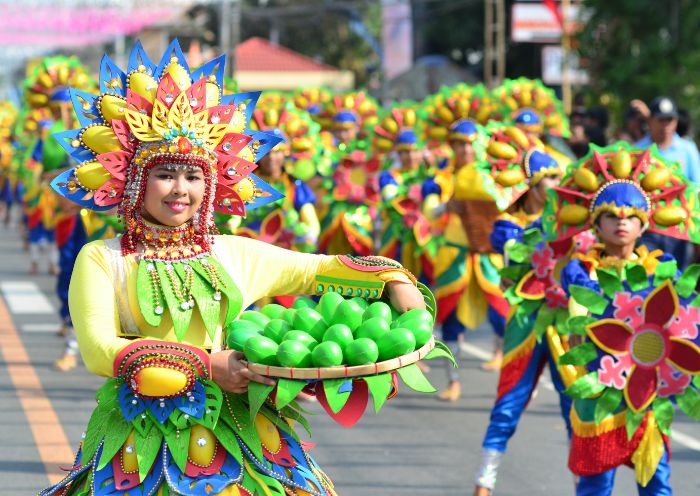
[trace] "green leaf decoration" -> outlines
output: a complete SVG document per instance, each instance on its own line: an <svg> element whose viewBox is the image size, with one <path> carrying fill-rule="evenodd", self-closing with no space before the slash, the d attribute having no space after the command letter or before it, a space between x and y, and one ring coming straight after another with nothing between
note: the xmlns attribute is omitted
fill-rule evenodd
<svg viewBox="0 0 700 496"><path fill-rule="evenodd" d="M507 253L510 260L517 263L523 263L530 259L534 251L534 248L523 243L517 243L506 248Z"/></svg>
<svg viewBox="0 0 700 496"><path fill-rule="evenodd" d="M310 437L312 435L310 425L304 416L295 409L288 405L280 410L280 414L284 417L288 418L294 421L299 423Z"/></svg>
<svg viewBox="0 0 700 496"><path fill-rule="evenodd" d="M376 375L363 377L372 395L375 413L378 413L390 394L393 388L392 377L390 373ZM438 349L436 347L433 351Z"/></svg>
<svg viewBox="0 0 700 496"><path fill-rule="evenodd" d="M628 440L631 440L639 427L647 411L642 411L638 413L634 413L629 407L626 411L626 431Z"/></svg>
<svg viewBox="0 0 700 496"><path fill-rule="evenodd" d="M226 398L224 412L220 417L226 422L233 431L237 433L242 440L258 460L263 460L263 455L261 442L253 421L249 414L249 406L246 400L246 396L232 393L226 393Z"/></svg>
<svg viewBox="0 0 700 496"><path fill-rule="evenodd" d="M449 349L446 350L437 346L427 354L422 360L431 360L437 358L445 358L451 362L454 368L458 367L457 363L453 355Z"/></svg>
<svg viewBox="0 0 700 496"><path fill-rule="evenodd" d="M657 423L661 432L668 436L670 435L670 429L674 414L674 406L670 399L658 397L652 402L654 416L656 417Z"/></svg>
<svg viewBox="0 0 700 496"><path fill-rule="evenodd" d="M623 398L623 391L613 388L607 388L597 400L594 413L594 420L596 425L598 425L618 408Z"/></svg>
<svg viewBox="0 0 700 496"><path fill-rule="evenodd" d="M683 271L683 272L676 282L676 293L682 298L687 298L694 293L693 292L698 283L698 279L700 279L700 264L693 264Z"/></svg>
<svg viewBox="0 0 700 496"><path fill-rule="evenodd" d="M274 496L287 496L280 484L276 480L262 474L248 464L250 463L245 460L245 469L242 484L247 491L251 494L257 495ZM278 487L274 487L276 483Z"/></svg>
<svg viewBox="0 0 700 496"><path fill-rule="evenodd" d="M135 449L136 450L140 481L143 481L151 469L156 458L160 454L163 437L159 431L155 430L149 435L144 437L137 433L135 435Z"/></svg>
<svg viewBox="0 0 700 496"><path fill-rule="evenodd" d="M640 291L648 287L649 282L647 273L645 268L638 264L628 264L625 268L626 279L631 290L635 292Z"/></svg>
<svg viewBox="0 0 700 496"><path fill-rule="evenodd" d="M99 445L108 431L111 422L118 422L119 418L123 420L123 416L116 396L110 400L100 402L92 414L87 427L82 449L83 459L85 461L92 459Z"/></svg>
<svg viewBox="0 0 700 496"><path fill-rule="evenodd" d="M201 419L189 417L195 422L200 424L208 429L213 430L218 420L221 411L223 398L223 393L219 386L211 380L203 379L202 382L204 386L206 397L204 414Z"/></svg>
<svg viewBox="0 0 700 496"><path fill-rule="evenodd" d="M605 388L605 386L599 383L597 370L587 374L579 378L569 387L564 391L566 394L574 398L590 398L602 392Z"/></svg>
<svg viewBox="0 0 700 496"><path fill-rule="evenodd" d="M168 273L166 268L166 264L161 262L153 262L157 268L161 283L161 286L165 302L170 312L171 317L175 334L179 342L182 341L188 329L192 314L192 309L190 308L183 310L180 302L175 295L174 290L168 277ZM173 278L180 281L179 283L182 287L182 281L179 277L176 270L172 271Z"/></svg>
<svg viewBox="0 0 700 496"><path fill-rule="evenodd" d="M350 379L341 378L343 379L329 379L322 382L327 401L333 413L338 413L346 403L349 398L351 391L341 392L338 391L342 384L343 384Z"/></svg>
<svg viewBox="0 0 700 496"><path fill-rule="evenodd" d="M243 299L240 290L218 260L211 256L202 259L197 263L192 265L196 272L206 280L209 280L208 272L201 266L201 261L205 260L214 267L216 268L220 278L220 289L222 293L226 298L225 304L227 305L226 316L222 327L225 327L233 321L240 311L242 307L242 303Z"/></svg>
<svg viewBox="0 0 700 496"><path fill-rule="evenodd" d="M406 385L415 391L419 392L430 393L437 391L428 380L418 366L414 363L404 367L397 369L398 374Z"/></svg>
<svg viewBox="0 0 700 496"><path fill-rule="evenodd" d="M294 400L307 384L305 381L297 380L279 379L277 382L275 404L278 410L282 408Z"/></svg>
<svg viewBox="0 0 700 496"><path fill-rule="evenodd" d="M543 305L543 300L523 300L519 305L519 309L529 315L533 313L539 309Z"/></svg>
<svg viewBox="0 0 700 496"><path fill-rule="evenodd" d="M695 387L700 388L700 375L695 375L692 380L692 383Z"/></svg>
<svg viewBox="0 0 700 496"><path fill-rule="evenodd" d="M148 415L152 421L151 425L155 427L154 431L156 430L160 431L163 436L167 436L173 433L176 429L175 425L171 421L167 421L161 424L153 415L149 410Z"/></svg>
<svg viewBox="0 0 700 496"><path fill-rule="evenodd" d="M428 310L433 317L433 322L435 322L437 309L437 305L435 297L431 290L427 286L422 283L418 282L417 287L423 296L425 302Z"/></svg>
<svg viewBox="0 0 700 496"><path fill-rule="evenodd" d="M603 314L608 305L608 300L604 297L591 289L581 286L571 285L570 290L571 296L575 299L577 303L581 304L594 314L600 315Z"/></svg>
<svg viewBox="0 0 700 496"><path fill-rule="evenodd" d="M123 446L132 430L131 426L124 420L122 415L113 426L111 426L104 436L104 441L98 467L99 471L107 465L121 448Z"/></svg>
<svg viewBox="0 0 700 496"><path fill-rule="evenodd" d="M173 431L165 436L167 446L172 457L180 470L184 472L186 466L189 449L190 429L187 429L183 431Z"/></svg>
<svg viewBox="0 0 700 496"><path fill-rule="evenodd" d="M585 365L597 357L597 353L595 344L589 341L577 346L571 349L560 357L558 363L560 365Z"/></svg>
<svg viewBox="0 0 700 496"><path fill-rule="evenodd" d="M592 317L588 316L575 316L568 319L568 325L570 333L579 335L586 336L586 326L596 321L596 319Z"/></svg>
<svg viewBox="0 0 700 496"><path fill-rule="evenodd" d="M106 381L95 393L95 398L98 404L104 404L109 401L118 401L118 392L121 385L124 381L120 379L115 378L111 378Z"/></svg>
<svg viewBox="0 0 700 496"><path fill-rule="evenodd" d="M544 237L542 231L537 228L532 228L526 230L523 235L524 241L529 246L535 247L539 244L544 241Z"/></svg>
<svg viewBox="0 0 700 496"><path fill-rule="evenodd" d="M134 428L143 436L147 436L151 429L158 423L150 414L150 411L144 416L139 415L133 419L131 423Z"/></svg>
<svg viewBox="0 0 700 496"><path fill-rule="evenodd" d="M152 264L155 268L154 262L143 260L138 263L137 280L137 297L141 313L148 324L154 327L159 326L162 319L163 313L159 314L155 313L156 303L153 292L154 290L147 267ZM164 309L165 302L160 287L155 287L160 296L159 298Z"/></svg>
<svg viewBox="0 0 700 496"><path fill-rule="evenodd" d="M192 294L195 301L208 335L213 342L219 321L221 302L214 299L214 290L209 281L202 278L202 276L195 271L193 279Z"/></svg>
<svg viewBox="0 0 700 496"><path fill-rule="evenodd" d="M535 333L538 342L541 342L542 338L546 331L549 326L553 324L554 320L554 312L550 309L546 307L542 307L538 313L533 326L533 330Z"/></svg>
<svg viewBox="0 0 700 496"><path fill-rule="evenodd" d="M676 400L681 410L689 417L694 420L700 420L700 395L695 389L688 387L683 394L676 396Z"/></svg>
<svg viewBox="0 0 700 496"><path fill-rule="evenodd" d="M660 286L664 281L669 280L673 280L677 273L677 262L673 260L658 263L655 270L655 275L653 283L655 287Z"/></svg>
<svg viewBox="0 0 700 496"><path fill-rule="evenodd" d="M248 395L250 418L253 421L262 405L269 396L274 387L274 386L264 384L256 382L250 382L248 388Z"/></svg>
<svg viewBox="0 0 700 496"><path fill-rule="evenodd" d="M624 291L624 287L619 277L616 272L606 269L597 269L596 272L598 278L599 284L605 295L612 299L616 293L622 292Z"/></svg>
<svg viewBox="0 0 700 496"><path fill-rule="evenodd" d="M568 336L570 332L568 325L569 314L568 309L560 308L555 311L555 324L556 330L558 334L564 336Z"/></svg>
<svg viewBox="0 0 700 496"><path fill-rule="evenodd" d="M242 451L232 428L224 422L219 422L213 431L217 439L230 455L231 454L239 464L242 464L242 457L243 459Z"/></svg>

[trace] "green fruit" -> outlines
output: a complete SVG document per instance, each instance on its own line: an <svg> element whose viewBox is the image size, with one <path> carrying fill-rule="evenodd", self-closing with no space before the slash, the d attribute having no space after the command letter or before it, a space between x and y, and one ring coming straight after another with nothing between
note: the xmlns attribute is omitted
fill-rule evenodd
<svg viewBox="0 0 700 496"><path fill-rule="evenodd" d="M409 329L401 328L395 328L386 333L379 339L377 343L379 350L379 360L383 361L391 359L410 353L415 349L416 341L414 336Z"/></svg>
<svg viewBox="0 0 700 496"><path fill-rule="evenodd" d="M350 300L355 302L364 310L366 310L369 306L370 305L368 301L363 298L359 297L355 297Z"/></svg>
<svg viewBox="0 0 700 496"><path fill-rule="evenodd" d="M247 340L244 349L244 353L247 359L251 362L266 365L276 365L277 363L276 355L278 348L278 344L271 339L261 335L254 336Z"/></svg>
<svg viewBox="0 0 700 496"><path fill-rule="evenodd" d="M297 310L303 308L315 308L317 303L310 298L305 297L301 297L296 299L292 305L292 308L297 309Z"/></svg>
<svg viewBox="0 0 700 496"><path fill-rule="evenodd" d="M231 323L226 329L227 345L228 349L232 349L243 352L246 341L252 336L259 335L262 330L258 325L253 322L242 320L238 320Z"/></svg>
<svg viewBox="0 0 700 496"><path fill-rule="evenodd" d="M354 339L353 334L350 328L343 324L335 324L326 330L323 336L323 342L330 341L335 342L340 345L341 349L344 351L349 343L351 343Z"/></svg>
<svg viewBox="0 0 700 496"><path fill-rule="evenodd" d="M281 314L279 318L280 318L287 321L290 325L293 325L294 319L294 315L295 317L297 310L295 309L289 308L284 310Z"/></svg>
<svg viewBox="0 0 700 496"><path fill-rule="evenodd" d="M291 326L286 320L280 319L272 319L265 327L262 334L278 343L281 343L283 337L287 332L291 330Z"/></svg>
<svg viewBox="0 0 700 496"><path fill-rule="evenodd" d="M316 346L312 352L312 362L315 367L329 367L338 366L343 364L343 353L339 344L332 341L326 341Z"/></svg>
<svg viewBox="0 0 700 496"><path fill-rule="evenodd" d="M334 314L338 306L344 301L343 297L336 293L324 293L321 297L316 309L323 317L328 323Z"/></svg>
<svg viewBox="0 0 700 496"><path fill-rule="evenodd" d="M314 349L318 343L316 339L304 331L298 330L289 330L283 337L282 342L290 340L299 342L305 346L310 350Z"/></svg>
<svg viewBox="0 0 700 496"><path fill-rule="evenodd" d="M404 322L399 326L408 329L412 332L416 340L416 349L421 347L428 342L433 335L433 324L427 322L422 318L415 318Z"/></svg>
<svg viewBox="0 0 700 496"><path fill-rule="evenodd" d="M288 340L281 343L278 348L276 357L280 365L286 367L299 367L303 368L310 367L312 363L311 356L311 351L303 344L297 341Z"/></svg>
<svg viewBox="0 0 700 496"><path fill-rule="evenodd" d="M278 304L270 303L272 304L268 304L261 308L261 312L265 315L270 319L277 319L281 318L280 315L287 309L283 306Z"/></svg>
<svg viewBox="0 0 700 496"><path fill-rule="evenodd" d="M359 338L347 346L345 353L347 363L352 366L371 364L376 363L379 353L377 345L374 341L368 338Z"/></svg>
<svg viewBox="0 0 700 496"><path fill-rule="evenodd" d="M378 317L382 318L388 322L391 322L392 318L391 313L391 308L386 303L382 302L375 302L367 307L363 316L363 320L367 320Z"/></svg>
<svg viewBox="0 0 700 496"><path fill-rule="evenodd" d="M321 341L324 333L328 326L328 325L321 315L314 308L302 308L297 310L293 322L293 328L302 330L308 333L318 341Z"/></svg>
<svg viewBox="0 0 700 496"><path fill-rule="evenodd" d="M240 320L246 320L257 323L259 326L264 328L270 320L266 315L260 312L253 310L247 310L242 313L239 317Z"/></svg>
<svg viewBox="0 0 700 496"><path fill-rule="evenodd" d="M431 314L427 310L423 309L417 309L417 308L408 311L400 315L396 321L399 324L416 319L420 319L423 320L431 325L433 324L433 318ZM400 327L404 327L402 324Z"/></svg>
<svg viewBox="0 0 700 496"><path fill-rule="evenodd" d="M380 317L376 317L365 321L360 326L355 332L355 339L364 338L368 338L376 342L383 335L388 332L390 327L387 321Z"/></svg>
<svg viewBox="0 0 700 496"><path fill-rule="evenodd" d="M339 304L330 322L328 322L332 325L341 323L346 325L353 331L358 328L362 322L363 310L357 303L351 300L345 300Z"/></svg>

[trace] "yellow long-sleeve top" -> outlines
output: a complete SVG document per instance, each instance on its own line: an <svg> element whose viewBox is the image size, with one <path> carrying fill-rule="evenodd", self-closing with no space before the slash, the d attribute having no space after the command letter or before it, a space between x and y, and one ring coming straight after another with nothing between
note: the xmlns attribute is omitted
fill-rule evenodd
<svg viewBox="0 0 700 496"><path fill-rule="evenodd" d="M158 328L147 324L140 312L137 297L137 278L138 260L136 255L122 256L119 238L92 242L84 246L76 260L69 291L69 307L81 353L88 369L97 375L112 377L114 359L119 351L136 337L153 338L177 343L171 319L167 309ZM318 276L340 277L346 282L370 282L384 283L392 281L410 283L416 283L404 270L387 270L379 272L365 272L349 268L335 256L315 255L289 251L263 242L236 236L215 236L212 251L242 293L241 311L263 297L317 293ZM195 307L188 331L181 342L216 351L222 347L222 326L227 306L222 304L220 322L213 340L209 338L199 312Z"/></svg>

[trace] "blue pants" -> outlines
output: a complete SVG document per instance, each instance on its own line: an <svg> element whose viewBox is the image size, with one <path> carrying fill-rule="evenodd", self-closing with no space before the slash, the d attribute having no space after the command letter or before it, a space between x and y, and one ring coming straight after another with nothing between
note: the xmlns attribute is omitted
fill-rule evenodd
<svg viewBox="0 0 700 496"><path fill-rule="evenodd" d="M540 365L546 360L549 364L552 381L559 396L560 407L562 416L565 422L569 438L571 434L571 429L569 415L572 402L571 398L562 392L565 388L558 370L550 352L545 337L542 342L536 344L530 361L525 372L516 385L496 401L491 411L490 422L486 432L482 446L486 449L505 452L509 440L515 432L519 421L537 384Z"/></svg>
<svg viewBox="0 0 700 496"><path fill-rule="evenodd" d="M459 335L465 332L466 328L458 319L456 310L450 313L443 323L442 328L442 339L446 342L457 342ZM506 319L490 306L488 306L488 320L496 334L500 337L504 337Z"/></svg>
<svg viewBox="0 0 700 496"><path fill-rule="evenodd" d="M50 230L46 228L43 224L39 223L38 225L33 228L29 230L28 237L28 241L31 243L39 243L43 242L48 243L53 243L55 238L55 234L54 230Z"/></svg>
<svg viewBox="0 0 700 496"><path fill-rule="evenodd" d="M591 476L582 476L577 487L576 496L610 496L613 490L616 467L603 473ZM645 488L637 483L639 496L672 496L672 490L670 484L670 467L668 461L668 455L665 450L663 455L652 478Z"/></svg>
<svg viewBox="0 0 700 496"><path fill-rule="evenodd" d="M68 291L73 268L79 252L87 241L87 237L81 220L78 216L76 220L75 225L67 240L59 249L59 275L57 279L57 294L61 303L60 314L63 322L70 326L72 323L68 307Z"/></svg>

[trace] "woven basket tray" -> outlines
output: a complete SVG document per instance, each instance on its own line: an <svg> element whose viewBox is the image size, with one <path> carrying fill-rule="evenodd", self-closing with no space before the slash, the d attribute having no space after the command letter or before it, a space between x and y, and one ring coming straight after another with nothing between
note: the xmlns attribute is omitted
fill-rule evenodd
<svg viewBox="0 0 700 496"><path fill-rule="evenodd" d="M417 350L403 356L369 365L328 367L324 368L294 368L270 366L254 363L248 363L248 368L255 373L270 377L293 379L331 379L356 377L373 375L394 370L414 363L425 357L435 346L434 338L432 337L426 344Z"/></svg>

